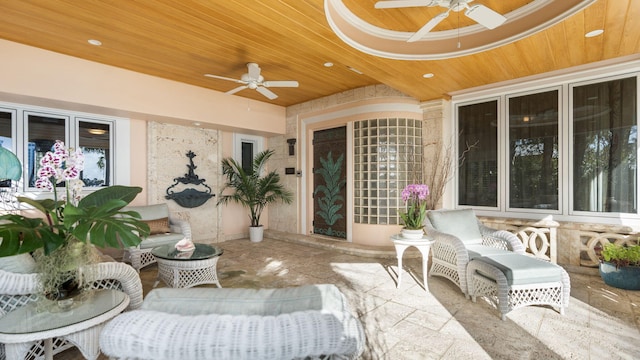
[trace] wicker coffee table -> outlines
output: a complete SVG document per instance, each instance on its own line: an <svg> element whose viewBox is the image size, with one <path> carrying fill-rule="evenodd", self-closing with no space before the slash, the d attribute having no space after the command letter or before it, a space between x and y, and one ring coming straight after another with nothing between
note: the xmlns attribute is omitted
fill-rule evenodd
<svg viewBox="0 0 640 360"><path fill-rule="evenodd" d="M188 252L181 252L175 249L174 245L165 245L155 248L150 252L157 258L158 270L158 278L154 285L155 288L161 279L168 286L176 288L187 288L204 284L214 284L218 287L221 288L217 275L217 263L220 256L224 252L220 248L206 244L199 243L195 243L195 249Z"/></svg>
<svg viewBox="0 0 640 360"><path fill-rule="evenodd" d="M97 290L95 293L80 302L75 302L72 308L66 311L55 312L38 309L37 303L33 302L18 308L0 317L0 342L5 344L6 360L19 360L24 359L32 345L41 340L45 340L45 360L53 359L52 350L52 338L62 338L77 346L85 359L97 359L100 353L99 348L99 335L106 322L121 313L129 304L129 295L116 290Z"/></svg>

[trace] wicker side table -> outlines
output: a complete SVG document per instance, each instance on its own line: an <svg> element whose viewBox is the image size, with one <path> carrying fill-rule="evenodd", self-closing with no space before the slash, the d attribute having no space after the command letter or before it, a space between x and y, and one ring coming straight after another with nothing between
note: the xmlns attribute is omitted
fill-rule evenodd
<svg viewBox="0 0 640 360"><path fill-rule="evenodd" d="M217 263L224 250L217 247L205 244L195 243L195 250L188 252L178 252L173 245L165 245L153 249L151 253L157 258L158 268L158 277L154 285L155 288L161 279L168 286L176 288L187 288L204 284L213 284L220 288L222 287L217 276Z"/></svg>

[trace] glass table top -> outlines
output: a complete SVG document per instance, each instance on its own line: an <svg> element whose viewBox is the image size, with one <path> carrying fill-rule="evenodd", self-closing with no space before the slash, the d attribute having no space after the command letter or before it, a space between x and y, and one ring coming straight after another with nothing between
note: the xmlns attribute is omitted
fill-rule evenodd
<svg viewBox="0 0 640 360"><path fill-rule="evenodd" d="M188 251L179 251L172 245L165 245L158 247L152 249L151 253L156 257L168 260L203 260L222 255L223 251L222 249L215 246L207 245L209 244L194 243L195 249Z"/></svg>
<svg viewBox="0 0 640 360"><path fill-rule="evenodd" d="M89 293L81 295L79 299L75 299L73 306L68 310L64 311L60 310L56 312L38 306L38 302L32 302L24 306L18 308L0 317L0 333L9 334L25 334L52 330L79 323L101 315L113 309L122 303L127 297L126 293L116 290L96 290Z"/></svg>

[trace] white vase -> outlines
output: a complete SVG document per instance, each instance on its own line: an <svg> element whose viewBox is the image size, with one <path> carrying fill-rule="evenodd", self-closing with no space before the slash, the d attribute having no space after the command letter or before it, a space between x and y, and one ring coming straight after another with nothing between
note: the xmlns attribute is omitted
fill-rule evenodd
<svg viewBox="0 0 640 360"><path fill-rule="evenodd" d="M423 229L411 230L413 229L401 229L401 234L403 238L408 239L419 240L423 238L424 234L424 233Z"/></svg>
<svg viewBox="0 0 640 360"><path fill-rule="evenodd" d="M260 242L263 240L263 230L264 230L262 225L258 225L260 226L252 227L254 226L249 227L249 229L250 241L255 243Z"/></svg>

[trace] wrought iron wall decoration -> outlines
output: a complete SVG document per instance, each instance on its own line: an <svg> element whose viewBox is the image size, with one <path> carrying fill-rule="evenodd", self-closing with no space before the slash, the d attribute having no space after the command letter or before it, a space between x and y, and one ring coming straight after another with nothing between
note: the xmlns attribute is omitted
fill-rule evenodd
<svg viewBox="0 0 640 360"><path fill-rule="evenodd" d="M193 159L197 155L190 150L186 155L189 159L188 169L188 173L182 177L174 178L174 184L167 188L165 199L173 200L181 206L187 208L194 208L202 205L209 199L214 196L210 187L205 183L206 179L200 179L195 173L196 166L194 164ZM175 192L173 188L180 184L188 185L189 184L205 187L207 189L204 191L193 188L186 188L179 192Z"/></svg>

